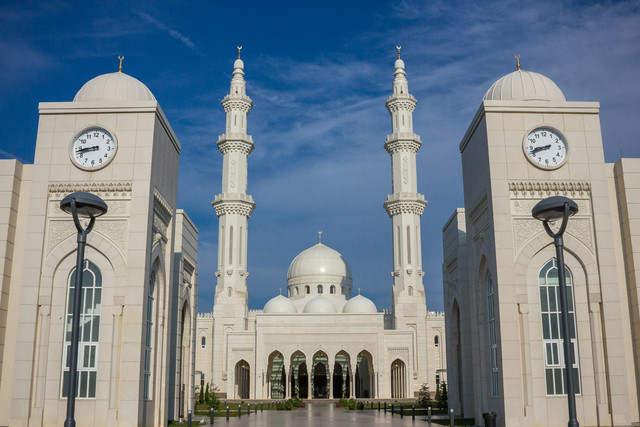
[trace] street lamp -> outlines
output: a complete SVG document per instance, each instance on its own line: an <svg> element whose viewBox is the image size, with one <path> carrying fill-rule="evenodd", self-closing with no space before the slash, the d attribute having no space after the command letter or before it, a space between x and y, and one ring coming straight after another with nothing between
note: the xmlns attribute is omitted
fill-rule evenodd
<svg viewBox="0 0 640 427"><path fill-rule="evenodd" d="M76 391L77 363L78 356L80 315L82 302L82 276L86 238L94 226L95 218L106 213L108 208L105 202L97 195L85 192L78 192L67 195L60 203L61 210L72 215L77 232L77 254L72 323L69 376L67 403L67 416L64 427L75 427L76 423L74 418ZM90 221L86 229L83 228L79 218L89 218Z"/></svg>
<svg viewBox="0 0 640 427"><path fill-rule="evenodd" d="M571 340L569 336L569 322L567 296L565 277L565 268L563 254L563 234L566 228L569 217L575 215L578 211L578 206L574 201L566 197L560 196L552 196L537 203L532 210L532 216L537 219L543 221L544 228L548 235L553 238L556 249L556 256L558 264L558 275L560 299L561 319L561 323L565 364L569 420L568 427L579 427L576 415L575 393L573 379L573 359L571 349ZM557 232L554 233L549 226L548 221L562 220L560 227Z"/></svg>

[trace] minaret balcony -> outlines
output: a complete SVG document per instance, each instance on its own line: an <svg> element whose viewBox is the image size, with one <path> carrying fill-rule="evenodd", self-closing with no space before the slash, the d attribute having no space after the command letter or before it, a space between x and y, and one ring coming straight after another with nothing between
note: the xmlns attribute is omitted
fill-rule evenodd
<svg viewBox="0 0 640 427"><path fill-rule="evenodd" d="M228 214L232 214L241 215L249 218L255 208L255 204L252 197L249 195L238 193L223 193L216 196L212 204L218 217Z"/></svg>
<svg viewBox="0 0 640 427"><path fill-rule="evenodd" d="M416 193L397 193L395 194L389 195L383 205L384 208L390 217L401 214L411 214L421 216L427 203L422 194Z"/></svg>
<svg viewBox="0 0 640 427"><path fill-rule="evenodd" d="M251 109L253 105L251 98L245 95L237 94L229 94L224 97L221 102L224 110L227 114L231 111L238 111L248 113Z"/></svg>
<svg viewBox="0 0 640 427"><path fill-rule="evenodd" d="M402 110L404 111L413 112L417 104L417 100L411 95L399 94L401 95L393 95L388 98L385 104L386 107L389 112L392 113Z"/></svg>
<svg viewBox="0 0 640 427"><path fill-rule="evenodd" d="M235 151L239 151L245 153L243 154L249 155L254 148L254 144L251 136L243 133L227 133L219 136L217 143L219 149L223 155L229 152Z"/></svg>
<svg viewBox="0 0 640 427"><path fill-rule="evenodd" d="M387 135L384 147L387 152L392 155L401 151L405 151L417 153L422 144L421 141L420 136L414 133L400 132L389 135Z"/></svg>

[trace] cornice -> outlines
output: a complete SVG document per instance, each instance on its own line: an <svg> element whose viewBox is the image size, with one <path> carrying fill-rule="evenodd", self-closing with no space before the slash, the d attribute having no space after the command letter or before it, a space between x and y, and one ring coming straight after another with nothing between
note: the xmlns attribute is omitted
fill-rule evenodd
<svg viewBox="0 0 640 427"><path fill-rule="evenodd" d="M389 112L392 113L402 110L410 112L413 112L417 104L417 100L411 95L402 96L393 95L388 98L385 104L386 107Z"/></svg>
<svg viewBox="0 0 640 427"><path fill-rule="evenodd" d="M234 214L244 216L249 219L252 213L255 208L255 204L249 195L241 195L245 197L234 197L223 194L216 196L215 200L211 203L218 217L228 214ZM235 196L241 196L240 194Z"/></svg>
<svg viewBox="0 0 640 427"><path fill-rule="evenodd" d="M131 182L64 182L60 183L49 183L49 193L51 198L61 198L71 193L78 192L90 192L100 195L104 197L109 196L131 196L132 186Z"/></svg>
<svg viewBox="0 0 640 427"><path fill-rule="evenodd" d="M566 195L576 197L590 197L591 191L591 187L589 182L553 181L513 181L508 183L510 193L512 197L531 198L535 198L546 197L556 195Z"/></svg>
<svg viewBox="0 0 640 427"><path fill-rule="evenodd" d="M407 152L417 153L422 144L419 135L412 133L396 133L388 136L384 145L385 150L391 155L395 154L402 151Z"/></svg>
<svg viewBox="0 0 640 427"><path fill-rule="evenodd" d="M224 110L227 114L231 111L238 111L248 113L251 109L253 105L251 100L248 96L244 96L237 98L234 96L227 95L221 102Z"/></svg>
<svg viewBox="0 0 640 427"><path fill-rule="evenodd" d="M398 195L389 195L383 205L389 216L390 217L401 214L411 214L421 216L427 203L423 195L416 193L410 195L402 193Z"/></svg>
<svg viewBox="0 0 640 427"><path fill-rule="evenodd" d="M251 136L244 134L237 135L229 134L222 134L217 141L217 145L221 153L224 155L231 152L240 152L248 156L254 149L254 145Z"/></svg>

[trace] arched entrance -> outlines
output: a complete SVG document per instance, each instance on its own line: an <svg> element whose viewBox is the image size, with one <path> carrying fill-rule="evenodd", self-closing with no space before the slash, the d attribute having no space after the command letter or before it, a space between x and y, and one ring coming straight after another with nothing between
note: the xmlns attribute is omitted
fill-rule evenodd
<svg viewBox="0 0 640 427"><path fill-rule="evenodd" d="M313 398L328 398L328 360L327 355L321 351L315 354L313 358L313 376L312 380L313 388Z"/></svg>
<svg viewBox="0 0 640 427"><path fill-rule="evenodd" d="M244 399L248 399L250 391L250 366L245 360L241 360L235 364L235 394L237 398Z"/></svg>
<svg viewBox="0 0 640 427"><path fill-rule="evenodd" d="M291 396L305 399L308 398L308 393L309 379L305 355L300 352L295 352L291 358Z"/></svg>
<svg viewBox="0 0 640 427"><path fill-rule="evenodd" d="M391 367L391 394L392 398L402 398L406 397L406 369L405 364L401 359L397 359L392 362Z"/></svg>
<svg viewBox="0 0 640 427"><path fill-rule="evenodd" d="M358 354L357 360L355 380L355 389L356 398L370 398L374 397L373 390L373 381L372 377L373 369L372 356L368 351L364 350Z"/></svg>
<svg viewBox="0 0 640 427"><path fill-rule="evenodd" d="M335 360L333 374L333 398L350 398L349 389L350 382L349 379L349 357L347 353L342 351L335 356Z"/></svg>
<svg viewBox="0 0 640 427"><path fill-rule="evenodd" d="M268 378L269 386L269 398L276 399L282 399L286 398L286 373L284 363L284 358L281 353L276 351L271 354L269 360Z"/></svg>

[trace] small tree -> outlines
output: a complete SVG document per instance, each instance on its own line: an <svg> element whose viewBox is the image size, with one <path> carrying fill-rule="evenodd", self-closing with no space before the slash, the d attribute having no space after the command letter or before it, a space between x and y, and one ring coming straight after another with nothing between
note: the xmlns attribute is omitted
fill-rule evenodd
<svg viewBox="0 0 640 427"><path fill-rule="evenodd" d="M439 400L437 397L437 402L441 410L447 410L448 408L448 396L446 382L443 381L442 384L441 391L439 396Z"/></svg>
<svg viewBox="0 0 640 427"><path fill-rule="evenodd" d="M209 383L207 383L205 391L204 400L205 403L208 403L210 399L210 387Z"/></svg>
<svg viewBox="0 0 640 427"><path fill-rule="evenodd" d="M422 384L422 385L418 394L418 405L423 408L425 408L431 405L432 404L432 400L429 389L428 385L426 383Z"/></svg>
<svg viewBox="0 0 640 427"><path fill-rule="evenodd" d="M219 409L220 403L217 393L219 390L215 384L213 384L210 389L209 399L208 399L206 403L211 407L216 408L214 409Z"/></svg>
<svg viewBox="0 0 640 427"><path fill-rule="evenodd" d="M435 402L438 407L440 407L441 398L440 383L436 384Z"/></svg>

